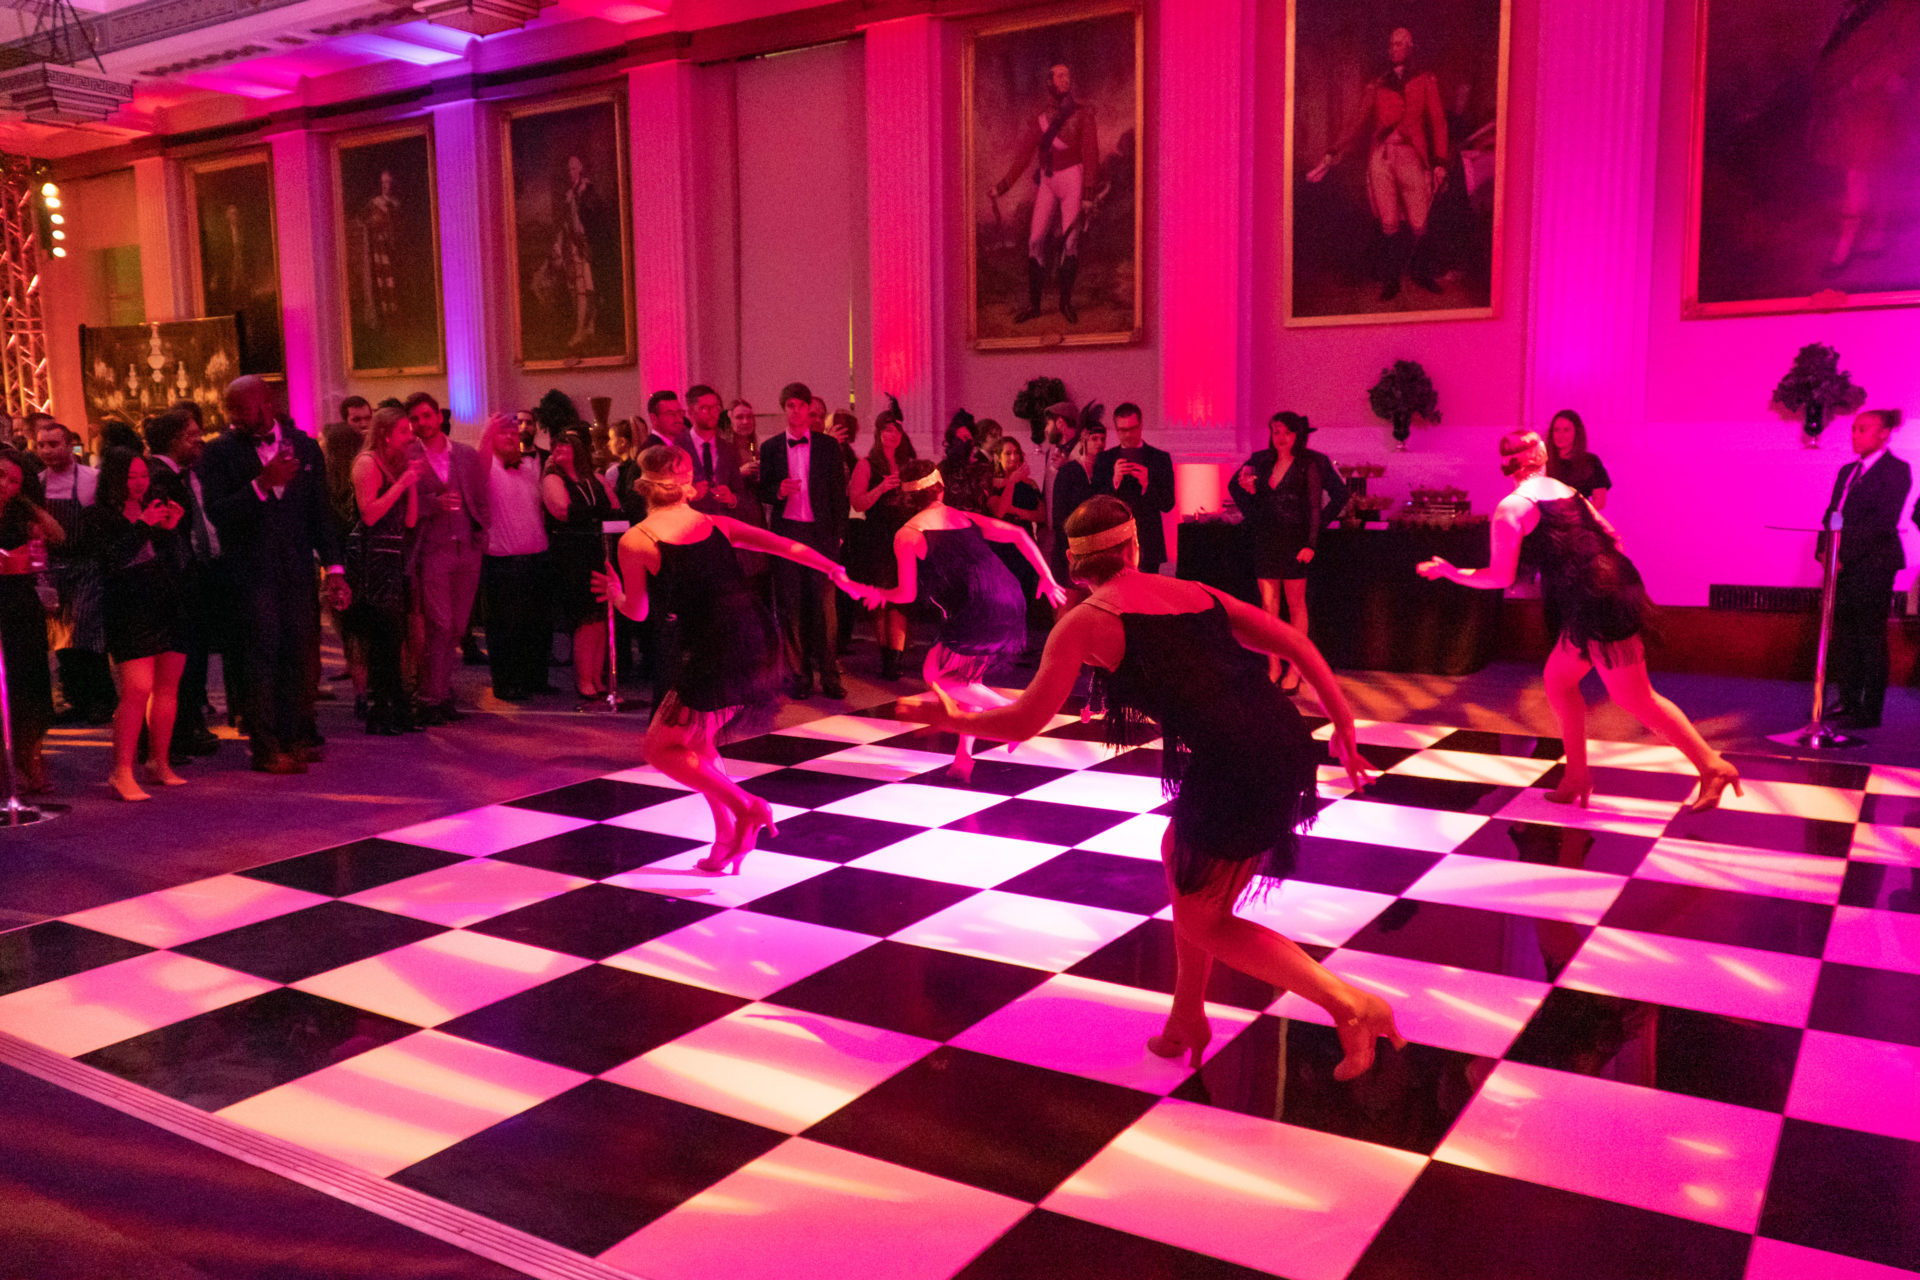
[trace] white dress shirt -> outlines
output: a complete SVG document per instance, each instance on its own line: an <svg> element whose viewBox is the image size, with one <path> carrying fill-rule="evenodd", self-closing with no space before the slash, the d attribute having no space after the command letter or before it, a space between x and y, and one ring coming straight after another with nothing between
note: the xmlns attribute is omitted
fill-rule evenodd
<svg viewBox="0 0 1920 1280"><path fill-rule="evenodd" d="M785 501L784 518L790 521L812 523L816 518L810 499L810 432L797 438L790 434L786 435L789 478L798 481L798 489Z"/></svg>

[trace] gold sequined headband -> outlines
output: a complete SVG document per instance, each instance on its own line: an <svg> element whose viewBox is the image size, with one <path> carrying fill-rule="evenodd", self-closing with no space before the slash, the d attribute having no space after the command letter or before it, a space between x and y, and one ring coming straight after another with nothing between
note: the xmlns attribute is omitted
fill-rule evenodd
<svg viewBox="0 0 1920 1280"><path fill-rule="evenodd" d="M1136 535L1136 524L1132 519L1099 533L1068 538L1068 551L1070 555L1080 556L1090 554L1132 541Z"/></svg>
<svg viewBox="0 0 1920 1280"><path fill-rule="evenodd" d="M903 482L900 486L900 491L904 493L919 491L943 483L943 478L937 469L915 480Z"/></svg>

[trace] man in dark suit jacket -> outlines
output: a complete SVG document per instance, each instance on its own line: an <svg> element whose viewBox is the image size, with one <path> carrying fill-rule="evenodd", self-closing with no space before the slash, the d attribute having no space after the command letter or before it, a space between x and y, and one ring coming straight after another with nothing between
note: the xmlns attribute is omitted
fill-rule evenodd
<svg viewBox="0 0 1920 1280"><path fill-rule="evenodd" d="M1910 465L1887 451L1888 440L1902 419L1899 410L1869 410L1857 414L1852 425L1852 445L1859 458L1840 469L1823 523L1831 529L1835 512L1840 513L1839 554L1829 672L1835 721L1845 727L1870 728L1879 726L1889 677L1888 622L1893 581L1905 562L1897 526L1911 483Z"/></svg>
<svg viewBox="0 0 1920 1280"><path fill-rule="evenodd" d="M199 468L207 514L216 530L237 599L239 645L245 650L244 714L256 771L294 774L320 758L312 695L317 685L319 604L314 584L315 560L326 569L326 588L337 611L351 601L344 577L342 537L327 497L323 456L319 444L273 413L266 384L250 374L236 379L225 393L230 429L207 447Z"/></svg>
<svg viewBox="0 0 1920 1280"><path fill-rule="evenodd" d="M426 460L429 467L419 483L419 518L416 530L420 610L425 622L418 695L425 724L444 724L464 717L455 707L450 682L479 586L489 518L489 496L485 464L472 446L452 441L445 431L445 418L436 400L427 392L416 392L405 403L417 439L408 447L409 458Z"/></svg>
<svg viewBox="0 0 1920 1280"><path fill-rule="evenodd" d="M808 429L813 395L803 383L792 383L780 392L787 429L761 445L758 496L768 507L772 532L807 545L830 559L838 560L848 518L847 475L838 441L823 432ZM793 677L792 695L797 698L810 697L817 672L823 694L836 700L846 697L836 651L837 623L833 585L825 576L782 558L773 560L774 592L784 658Z"/></svg>
<svg viewBox="0 0 1920 1280"><path fill-rule="evenodd" d="M1115 408L1113 420L1119 446L1105 450L1097 458L1091 477L1093 493L1119 497L1133 513L1136 522L1141 572L1156 573L1167 558L1162 515L1173 508L1175 499L1174 474L1170 453L1144 443L1142 413L1138 406L1128 401Z"/></svg>

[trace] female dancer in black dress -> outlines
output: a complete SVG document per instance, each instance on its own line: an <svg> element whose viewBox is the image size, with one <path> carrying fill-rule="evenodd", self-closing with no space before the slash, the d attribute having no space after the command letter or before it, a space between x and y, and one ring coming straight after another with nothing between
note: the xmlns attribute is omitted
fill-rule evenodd
<svg viewBox="0 0 1920 1280"><path fill-rule="evenodd" d="M874 593L850 580L842 567L804 545L726 517L701 514L689 505L693 484L692 459L676 445L654 445L641 454L638 489L649 505L647 517L623 536L618 547L618 569L592 575L595 594L637 622L648 619L657 596L662 614L678 619L679 663L668 693L656 708L643 743L643 756L654 768L700 793L710 805L716 835L711 853L696 865L708 872L736 871L763 828L775 835L770 808L763 799L746 793L727 777L716 751L717 737L747 711L771 709L776 699L777 647L771 618L756 597L735 556L736 545L782 557L828 575L839 588L865 602Z"/></svg>
<svg viewBox="0 0 1920 1280"><path fill-rule="evenodd" d="M83 538L101 570L106 647L115 667L119 696L113 722L114 763L108 782L124 802L150 799L135 779L134 768L140 730L144 721L149 737L148 771L153 781L169 787L187 782L172 769L168 756L177 709L177 687L185 665L186 633L184 582L188 561L186 538L178 528L185 511L178 502L148 498L150 480L147 460L129 449L110 449L102 468L95 504L86 511Z"/></svg>
<svg viewBox="0 0 1920 1280"><path fill-rule="evenodd" d="M42 742L53 721L53 698L47 634L47 611L35 583L44 566L45 546L64 540L64 527L38 502L39 491L29 474L26 457L9 448L0 447L0 649L5 653L7 709L20 788L29 794L47 791L48 783L42 757Z"/></svg>
<svg viewBox="0 0 1920 1280"><path fill-rule="evenodd" d="M939 686L942 704L913 716L956 732L1018 741L1040 731L1068 698L1082 664L1095 666L1106 699L1111 741L1125 743L1143 719L1158 721L1163 739L1163 780L1176 799L1162 848L1172 901L1177 963L1174 1000L1164 1032L1147 1042L1152 1053L1199 1062L1211 1035L1203 998L1215 958L1256 978L1300 995L1330 1012L1345 1053L1335 1077L1350 1080L1371 1066L1378 1035L1404 1045L1385 1002L1340 980L1289 939L1234 914L1234 906L1256 874L1281 877L1291 869L1299 826L1312 816L1319 749L1291 702L1260 677L1260 654L1278 654L1300 667L1334 723L1331 744L1357 789L1370 775L1357 747L1351 710L1324 659L1297 630L1205 585L1138 572L1138 544L1131 513L1119 500L1101 495L1082 505L1066 523L1072 572L1093 594L1055 625L1033 684L1009 706L977 712L964 710Z"/></svg>
<svg viewBox="0 0 1920 1280"><path fill-rule="evenodd" d="M897 581L892 539L910 514L900 490L900 468L917 457L897 404L876 416L874 441L869 453L854 466L849 482L849 500L853 510L864 513L865 536L848 557L860 580L888 589ZM907 614L897 606L883 604L874 611L876 638L882 653L881 677L890 681L900 678L900 661L908 639Z"/></svg>
<svg viewBox="0 0 1920 1280"><path fill-rule="evenodd" d="M1552 418L1546 438L1549 456L1546 474L1572 488L1583 497L1589 499L1596 511L1605 510L1612 485L1610 476L1600 458L1589 451L1586 428L1580 415L1573 409L1562 409Z"/></svg>
<svg viewBox="0 0 1920 1280"><path fill-rule="evenodd" d="M1270 446L1253 454L1240 470L1231 490L1252 539L1256 575L1263 608L1277 618L1284 594L1287 620L1304 636L1308 631L1306 579L1320 532L1346 505L1347 489L1327 456L1306 446L1311 429L1306 416L1282 410L1270 420ZM1276 683L1282 679L1282 659L1270 655L1267 676ZM1282 690L1290 694L1300 688L1297 674Z"/></svg>
<svg viewBox="0 0 1920 1280"><path fill-rule="evenodd" d="M1593 786L1587 760L1584 700L1578 686L1590 667L1596 665L1613 700L1687 756L1701 778L1691 811L1715 808L1729 784L1741 795L1739 772L1708 745L1682 712L1650 686L1641 636L1652 610L1638 571L1622 551L1617 533L1586 500L1564 483L1546 476L1547 449L1538 433L1518 430L1502 438L1503 470L1514 482L1514 492L1500 502L1492 519L1490 566L1463 570L1437 557L1417 566L1421 577L1499 591L1513 583L1523 564L1539 568L1548 629L1559 637L1544 669L1545 689L1567 751L1563 782L1546 797L1554 803L1588 805Z"/></svg>
<svg viewBox="0 0 1920 1280"><path fill-rule="evenodd" d="M1011 543L1034 569L1038 582L1035 593L1058 607L1067 598L1029 534L1009 523L945 505L943 478L931 461L918 460L903 467L901 488L913 513L894 539L898 582L881 598L904 606L922 594L942 612L941 634L928 653L922 675L945 702L971 710L1004 705L1008 700L982 683L995 662L1024 652L1027 640L1025 592L990 543ZM961 732L949 775L963 783L971 781L973 734Z"/></svg>

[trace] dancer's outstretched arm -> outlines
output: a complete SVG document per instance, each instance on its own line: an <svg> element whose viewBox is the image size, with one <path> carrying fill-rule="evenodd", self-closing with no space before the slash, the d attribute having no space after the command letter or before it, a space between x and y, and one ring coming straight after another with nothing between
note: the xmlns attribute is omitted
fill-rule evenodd
<svg viewBox="0 0 1920 1280"><path fill-rule="evenodd" d="M1083 607L1066 614L1049 635L1037 673L1025 692L1007 706L978 711L963 711L938 684L933 687L942 703L908 704L903 710L907 717L946 730L1001 741L1023 742L1040 732L1067 701L1082 665L1095 658L1117 661L1117 651L1125 642L1117 620L1098 610Z"/></svg>
<svg viewBox="0 0 1920 1280"><path fill-rule="evenodd" d="M1503 590L1512 585L1517 575L1521 544L1530 518L1538 521L1533 502L1515 493L1502 500L1492 516L1490 563L1483 569L1462 569L1437 556L1420 564L1415 571L1428 580L1444 578L1465 586L1490 590Z"/></svg>
<svg viewBox="0 0 1920 1280"><path fill-rule="evenodd" d="M874 588L853 581L843 566L802 543L729 517L716 515L709 517L732 545L781 557L824 574L842 591L866 604L878 594Z"/></svg>
<svg viewBox="0 0 1920 1280"><path fill-rule="evenodd" d="M1047 562L1028 533L1012 523L974 513L966 513L966 517L979 528L982 534L988 541L1013 544L1039 575L1039 593L1057 607L1065 602L1067 595L1065 588L1058 583Z"/></svg>

